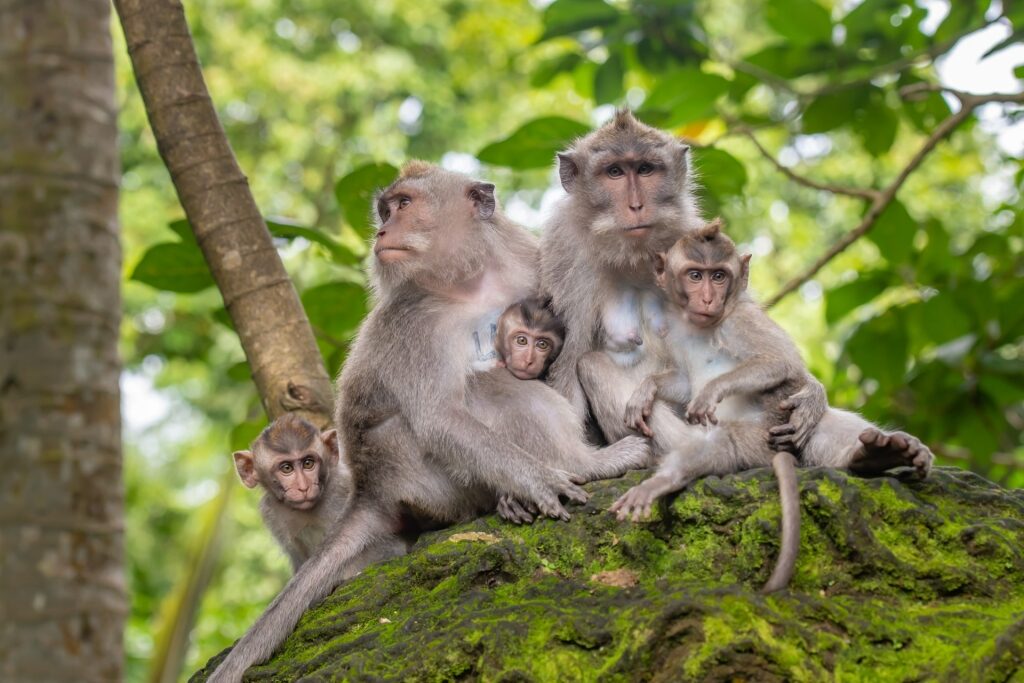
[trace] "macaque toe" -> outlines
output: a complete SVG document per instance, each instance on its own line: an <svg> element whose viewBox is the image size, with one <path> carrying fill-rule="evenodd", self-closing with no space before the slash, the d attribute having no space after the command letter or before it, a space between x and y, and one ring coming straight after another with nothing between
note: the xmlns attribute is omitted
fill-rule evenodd
<svg viewBox="0 0 1024 683"><path fill-rule="evenodd" d="M913 467L921 478L928 475L933 458L929 449L916 438L904 432L887 433L879 429L872 427L863 431L858 438L862 445L851 461L849 467L854 473L871 475L880 473L893 468L903 466Z"/></svg>

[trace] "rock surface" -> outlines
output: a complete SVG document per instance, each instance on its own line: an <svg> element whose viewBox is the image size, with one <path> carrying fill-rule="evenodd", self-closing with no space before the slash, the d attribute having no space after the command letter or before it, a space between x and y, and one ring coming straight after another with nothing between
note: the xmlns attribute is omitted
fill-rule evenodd
<svg viewBox="0 0 1024 683"><path fill-rule="evenodd" d="M1024 490L1005 490L970 472L939 467L928 480L886 478L860 479L835 470L807 468L799 473L803 522L801 553L791 588L767 597L756 591L768 577L778 549L779 506L775 482L768 468L702 480L641 524L620 523L604 511L614 499L647 473L591 485L592 501L574 509L571 523L544 521L520 528L491 517L423 536L410 555L368 569L309 612L270 663L249 670L245 680L274 681L316 680L493 681L931 681L1024 681ZM222 652L191 680L201 682L223 657Z"/></svg>

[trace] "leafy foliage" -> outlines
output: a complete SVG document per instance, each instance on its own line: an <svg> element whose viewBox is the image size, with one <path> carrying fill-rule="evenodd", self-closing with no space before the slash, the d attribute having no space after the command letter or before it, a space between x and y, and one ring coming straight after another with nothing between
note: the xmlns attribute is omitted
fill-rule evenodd
<svg viewBox="0 0 1024 683"><path fill-rule="evenodd" d="M539 12L525 1L395 2L301 3L214 0L187 4L205 74L237 154L302 298L331 373L337 371L368 304L361 264L372 229L372 193L392 181L401 162L413 157L440 161L497 181L504 205L537 207L546 191L560 192L550 172L554 153L610 115L611 106L632 106L643 119L688 139L706 215L723 215L732 234L753 252L754 288L771 295L869 215L867 202L793 181L778 169L832 188L884 189L960 103L937 91L936 58L949 53L959 38L996 21L1011 28L994 53L1020 42L1024 11L1008 2L1002 10L979 0L951 2L945 18L914 1L725 0L718 2L556 0ZM918 433L946 457L1007 484L1022 485L1024 404L1024 232L1019 161L970 119L940 141L866 233L772 310L797 340L813 370L828 386L833 403ZM143 377L170 405L160 425L140 430L129 425L129 544L135 600L127 643L130 680L142 678L159 600L179 583L192 545L189 519L195 507L213 500L231 449L248 444L265 422L246 362L157 156L122 54L118 74L125 93L122 208L126 262L124 355L133 376ZM286 564L259 528L254 501L236 496L224 566L202 608L187 669L232 641L255 617L287 575ZM773 159L750 143L752 135Z"/></svg>

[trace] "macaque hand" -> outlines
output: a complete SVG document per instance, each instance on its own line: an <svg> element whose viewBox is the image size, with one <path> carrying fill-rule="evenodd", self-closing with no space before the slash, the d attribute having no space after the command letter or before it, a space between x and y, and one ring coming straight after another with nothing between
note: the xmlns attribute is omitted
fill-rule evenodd
<svg viewBox="0 0 1024 683"><path fill-rule="evenodd" d="M685 415L687 421L691 424L714 425L718 423L715 413L718 399L705 390L702 390L687 406Z"/></svg>
<svg viewBox="0 0 1024 683"><path fill-rule="evenodd" d="M497 514L503 519L517 524L529 524L533 522L535 517L538 513L537 508L531 504L524 505L510 495L502 494L499 498L497 506Z"/></svg>
<svg viewBox="0 0 1024 683"><path fill-rule="evenodd" d="M627 403L625 414L625 423L628 427L637 431L647 437L653 437L653 432L647 422L652 412L656 389L653 383L645 383L639 386Z"/></svg>
<svg viewBox="0 0 1024 683"><path fill-rule="evenodd" d="M810 380L805 387L779 404L780 409L790 412L787 422L769 429L769 446L773 451L786 451L798 454L805 448L814 430L828 408L827 399L823 385L816 380Z"/></svg>
<svg viewBox="0 0 1024 683"><path fill-rule="evenodd" d="M568 521L572 518L560 501L560 497L564 496L570 501L582 504L589 500L589 494L574 482L570 474L564 470L545 468L535 472L536 477L524 483L527 488L526 496L518 497L521 503L529 507L535 507L541 515L564 521Z"/></svg>

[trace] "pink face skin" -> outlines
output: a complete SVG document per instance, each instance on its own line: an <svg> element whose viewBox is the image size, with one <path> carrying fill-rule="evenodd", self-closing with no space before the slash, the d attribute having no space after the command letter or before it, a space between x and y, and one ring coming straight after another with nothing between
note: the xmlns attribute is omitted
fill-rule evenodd
<svg viewBox="0 0 1024 683"><path fill-rule="evenodd" d="M504 366L518 379L525 380L538 378L545 370L550 356L554 348L553 340L547 336L535 334L533 330L521 328L515 328L509 332L505 345L506 350L504 359L498 364Z"/></svg>
<svg viewBox="0 0 1024 683"><path fill-rule="evenodd" d="M722 319L731 293L734 297L740 293L732 291L737 287L743 288L749 260L749 254L742 257L733 257L722 263L710 264L687 260L666 265L665 257L659 256L655 271L656 283L663 289L674 304L684 310L688 321L696 327L704 329L716 326Z"/></svg>
<svg viewBox="0 0 1024 683"><path fill-rule="evenodd" d="M601 186L612 198L618 220L625 236L637 238L645 237L651 230L650 226L656 214L653 198L657 189L661 185L665 169L658 163L640 158L627 157L614 159L601 168L598 180Z"/></svg>
<svg viewBox="0 0 1024 683"><path fill-rule="evenodd" d="M394 263L408 259L414 255L412 247L409 242L409 237L428 216L420 216L427 208L426 204L412 187L401 186L379 198L377 208L381 223L376 236L373 249L375 256L383 263Z"/></svg>
<svg viewBox="0 0 1024 683"><path fill-rule="evenodd" d="M326 481L326 474L338 466L340 454L336 430L331 429L323 433L305 448L293 453L278 453L257 442L254 446L254 451L238 451L233 454L236 469L243 484L250 489L261 485L279 501L296 510L309 510L316 506L323 492L322 482Z"/></svg>

